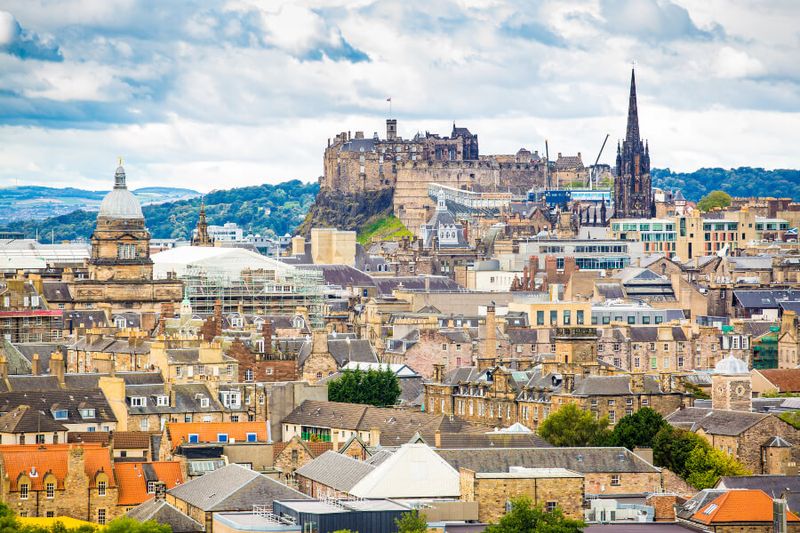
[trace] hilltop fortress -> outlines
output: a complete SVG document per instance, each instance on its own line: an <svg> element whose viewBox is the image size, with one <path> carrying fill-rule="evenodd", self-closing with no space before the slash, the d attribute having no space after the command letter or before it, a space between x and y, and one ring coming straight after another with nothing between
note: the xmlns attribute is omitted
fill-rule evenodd
<svg viewBox="0 0 800 533"><path fill-rule="evenodd" d="M324 176L321 185L321 196L340 195L354 199L379 192L385 194L392 192L391 209L407 228L417 234L421 225L431 217L437 205L428 195L428 184L436 183L464 190L480 192L510 192L522 195L533 186L544 186L545 162L537 152L532 153L523 148L513 155L480 155L478 137L467 129L454 125L449 138L431 133L417 133L412 139L403 139L397 135L397 119L387 119L386 124L386 136L382 140L377 133L367 138L362 131L343 132L330 139L324 154Z"/></svg>

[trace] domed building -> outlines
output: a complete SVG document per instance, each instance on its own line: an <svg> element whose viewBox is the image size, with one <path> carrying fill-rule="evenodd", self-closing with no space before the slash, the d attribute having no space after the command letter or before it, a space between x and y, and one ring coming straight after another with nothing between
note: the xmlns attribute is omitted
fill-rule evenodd
<svg viewBox="0 0 800 533"><path fill-rule="evenodd" d="M88 279L75 280L69 285L74 309L105 309L110 314L135 312L141 316L141 328L148 330L155 327L162 304L169 303L174 310L181 302L183 291L183 284L176 279L153 280L153 263L150 257L150 234L146 227L141 205L133 193L127 189L125 171L121 164L115 171L113 190L106 195L100 206L95 230L91 238L91 253L88 266Z"/></svg>
<svg viewBox="0 0 800 533"><path fill-rule="evenodd" d="M752 383L748 363L730 354L718 362L712 375L712 408L729 410L750 411L752 407Z"/></svg>

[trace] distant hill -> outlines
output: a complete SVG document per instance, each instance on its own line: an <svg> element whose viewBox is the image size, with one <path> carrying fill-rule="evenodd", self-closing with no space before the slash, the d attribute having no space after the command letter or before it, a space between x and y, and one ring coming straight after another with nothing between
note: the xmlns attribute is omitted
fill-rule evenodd
<svg viewBox="0 0 800 533"><path fill-rule="evenodd" d="M56 188L40 186L19 186L15 187L0 188L0 220L4 221L31 220L43 219L68 213L78 210L90 211L99 209L99 204L108 191L96 191L73 188ZM143 205L162 203L197 197L200 193L191 189L164 187L151 187L138 189L133 191Z"/></svg>
<svg viewBox="0 0 800 533"><path fill-rule="evenodd" d="M654 186L671 190L680 189L688 200L697 201L711 191L716 190L722 190L735 197L769 196L776 197L790 197L800 202L800 170L779 169L775 170L767 170L755 167L740 167L735 169L709 168L702 168L690 173L676 173L668 169L655 169L651 171Z"/></svg>
<svg viewBox="0 0 800 533"><path fill-rule="evenodd" d="M205 195L206 213L209 224L221 224L234 221L248 233L266 235L291 233L302 221L312 204L319 189L318 183L309 184L293 180L275 185L264 185L215 191ZM199 195L190 198L143 206L143 210L149 230L154 238L179 238L188 239L197 222L200 202ZM78 238L89 238L95 227L97 212L82 209L46 219L19 221L2 229L10 231L20 231L32 238L38 233L43 242L70 240ZM187 189L148 188L135 191L138 197L154 197L165 191L181 190L199 194ZM105 192L98 192L101 199Z"/></svg>

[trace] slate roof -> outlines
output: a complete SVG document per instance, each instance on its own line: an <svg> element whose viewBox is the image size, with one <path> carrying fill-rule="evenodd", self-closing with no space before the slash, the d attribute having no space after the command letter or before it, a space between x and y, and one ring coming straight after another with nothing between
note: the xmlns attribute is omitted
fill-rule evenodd
<svg viewBox="0 0 800 533"><path fill-rule="evenodd" d="M780 290L761 289L757 290L734 290L734 296L743 308L762 309L778 309L781 302L792 301L800 301L800 290Z"/></svg>
<svg viewBox="0 0 800 533"><path fill-rule="evenodd" d="M99 327L108 327L109 325L104 311L90 310L64 310L63 317L64 328L71 331L83 325L88 328Z"/></svg>
<svg viewBox="0 0 800 533"><path fill-rule="evenodd" d="M376 466L333 451L328 451L297 469L296 474L330 487L338 491L348 492L365 476L377 467Z"/></svg>
<svg viewBox="0 0 800 533"><path fill-rule="evenodd" d="M433 292L466 292L467 290L448 277L444 276L399 276L397 277L375 277L373 280L380 296L390 296L393 290L398 288L401 283L406 290L419 291L425 291L426 278L428 280L429 290Z"/></svg>
<svg viewBox="0 0 800 533"><path fill-rule="evenodd" d="M277 481L245 467L235 464L230 464L191 480L168 491L170 495L206 512L229 511L247 511L252 510L253 505L270 505L274 500L291 499L310 499L305 495Z"/></svg>
<svg viewBox="0 0 800 533"><path fill-rule="evenodd" d="M707 433L717 435L737 436L771 415L762 413L689 407L690 408L679 409L668 415L665 419L673 426L695 431L702 429Z"/></svg>
<svg viewBox="0 0 800 533"><path fill-rule="evenodd" d="M70 348L80 351L95 353L115 353L138 354L146 354L150 353L150 342L143 342L133 345L124 339L118 339L114 337L91 337L91 343L88 337L80 337Z"/></svg>
<svg viewBox="0 0 800 533"><path fill-rule="evenodd" d="M601 283L596 283L596 286L598 294L603 297L607 300L612 299L621 299L625 297L622 287L619 283L614 283L605 282Z"/></svg>
<svg viewBox="0 0 800 533"><path fill-rule="evenodd" d="M57 351L63 353L63 344L55 343L13 343L14 348L26 358L28 362L32 364L34 354L38 354L39 358L39 372L45 374L50 372L50 359L52 352Z"/></svg>
<svg viewBox="0 0 800 533"><path fill-rule="evenodd" d="M0 393L0 413L7 413L22 405L27 405L34 409L49 413L56 407L68 410L68 419L58 421L63 424L81 424L89 422L96 423L113 422L117 420L104 395L99 389L80 391L64 391L55 387L50 390L27 392L20 391ZM83 419L78 411L80 404L86 404L96 410L96 418Z"/></svg>
<svg viewBox="0 0 800 533"><path fill-rule="evenodd" d="M478 472L489 473L506 473L512 466L527 467L542 467L563 468L584 474L589 473L656 473L660 470L623 447L605 447L563 448L549 447L547 448L495 448L473 449L441 449L436 452L457 470L462 467Z"/></svg>
<svg viewBox="0 0 800 533"><path fill-rule="evenodd" d="M551 446L546 440L533 433L474 433L470 434L458 433L441 433L439 437L440 441L439 449L467 449L494 448L545 448Z"/></svg>
<svg viewBox="0 0 800 533"><path fill-rule="evenodd" d="M42 294L47 301L51 303L61 303L72 302L73 300L72 296L69 290L69 284L64 282L56 281L47 281L42 283ZM65 322L67 317L67 313L65 310L64 316Z"/></svg>
<svg viewBox="0 0 800 533"><path fill-rule="evenodd" d="M349 265L298 265L298 269L311 270L321 272L324 283L328 285L343 287L374 287L375 283L371 276Z"/></svg>
<svg viewBox="0 0 800 533"><path fill-rule="evenodd" d="M688 521L699 509L703 508L709 503L726 492L722 489L704 489L682 504L676 507L676 513L678 517Z"/></svg>
<svg viewBox="0 0 800 533"><path fill-rule="evenodd" d="M64 425L54 420L51 415L47 414L39 409L33 409L27 405L20 405L20 406L8 412L0 417L0 433L24 433L55 432L66 431L67 429Z"/></svg>
<svg viewBox="0 0 800 533"><path fill-rule="evenodd" d="M153 498L136 507L127 513L126 516L141 522L152 520L160 524L168 525L174 533L197 533L205 531L205 527L164 500L157 500Z"/></svg>
<svg viewBox="0 0 800 533"><path fill-rule="evenodd" d="M526 344L536 344L538 340L538 331L534 329L522 328L509 328L506 333L509 343L513 345Z"/></svg>
<svg viewBox="0 0 800 533"><path fill-rule="evenodd" d="M634 342L657 342L659 328L654 326L636 326L630 328L630 339ZM671 327L672 339L676 341L686 341L688 340L683 329L677 326Z"/></svg>

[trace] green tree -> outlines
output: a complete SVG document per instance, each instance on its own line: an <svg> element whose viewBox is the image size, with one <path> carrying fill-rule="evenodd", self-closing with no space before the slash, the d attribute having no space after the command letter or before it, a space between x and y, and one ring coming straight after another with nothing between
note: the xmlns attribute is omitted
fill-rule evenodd
<svg viewBox="0 0 800 533"><path fill-rule="evenodd" d="M716 190L709 193L700 200L697 205L698 209L703 212L707 212L717 207L722 208L728 207L732 201L731 197L727 192Z"/></svg>
<svg viewBox="0 0 800 533"><path fill-rule="evenodd" d="M620 446L625 447L631 450L636 447L641 447L652 448L654 439L660 430L668 426L668 424L660 414L651 408L645 407L632 414L622 417L612 431L606 445L613 446Z"/></svg>
<svg viewBox="0 0 800 533"><path fill-rule="evenodd" d="M0 503L0 533L18 533L20 529L19 524L13 511L4 503Z"/></svg>
<svg viewBox="0 0 800 533"><path fill-rule="evenodd" d="M699 490L713 487L722 476L739 476L752 474L749 470L727 453L708 446L696 446L689 455L686 466L688 473L686 481Z"/></svg>
<svg viewBox="0 0 800 533"><path fill-rule="evenodd" d="M654 463L658 466L665 467L684 479L688 478L687 460L692 451L697 447L709 446L707 441L702 437L687 430L667 426L661 429L653 440Z"/></svg>
<svg viewBox="0 0 800 533"><path fill-rule="evenodd" d="M540 506L533 506L530 498L524 496L511 501L511 510L503 516L497 524L491 524L485 529L485 533L580 533L586 525L582 521L566 518L559 508L551 512L545 512Z"/></svg>
<svg viewBox="0 0 800 533"><path fill-rule="evenodd" d="M608 418L604 416L598 420L591 412L580 409L576 404L568 403L546 418L540 427L539 434L553 446L563 447L599 445L608 439Z"/></svg>
<svg viewBox="0 0 800 533"><path fill-rule="evenodd" d="M410 512L405 514L400 518L395 520L398 529L398 533L425 533L428 529L426 516L424 514L420 514L417 510L413 510Z"/></svg>
<svg viewBox="0 0 800 533"><path fill-rule="evenodd" d="M381 370L372 369L365 371L358 368L354 370L346 370L337 378L328 382L328 397L330 401L366 404L382 407L395 405L401 393L398 377L388 368Z"/></svg>

